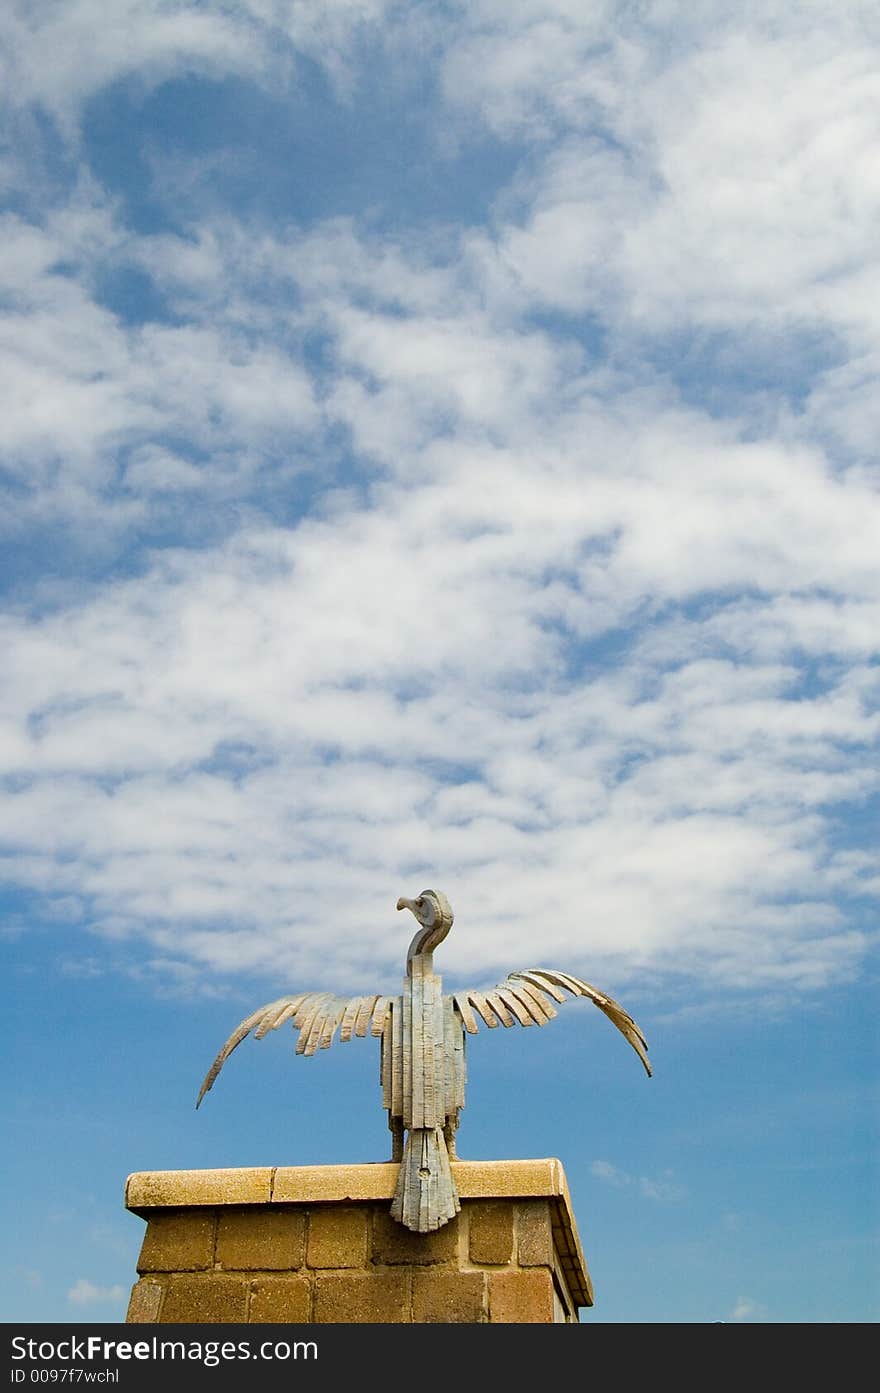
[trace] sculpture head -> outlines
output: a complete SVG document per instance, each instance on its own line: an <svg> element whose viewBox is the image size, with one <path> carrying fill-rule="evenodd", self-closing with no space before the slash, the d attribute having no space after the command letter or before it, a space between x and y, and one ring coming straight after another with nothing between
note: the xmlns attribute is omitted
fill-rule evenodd
<svg viewBox="0 0 880 1393"><path fill-rule="evenodd" d="M414 957L431 953L445 938L452 926L454 915L447 898L440 892L429 889L423 891L414 900L403 896L397 900L397 910L409 909L417 919L420 927L411 942L407 954L407 974L411 976L411 962Z"/></svg>

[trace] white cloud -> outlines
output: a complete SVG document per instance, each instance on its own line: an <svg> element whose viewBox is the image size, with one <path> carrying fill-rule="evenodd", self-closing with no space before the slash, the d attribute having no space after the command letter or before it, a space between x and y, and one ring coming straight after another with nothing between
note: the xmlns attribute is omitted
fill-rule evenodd
<svg viewBox="0 0 880 1393"><path fill-rule="evenodd" d="M134 73L146 85L192 71L208 74L255 69L259 50L248 25L222 13L206 14L191 4L119 0L110 16L96 0L73 0L73 4L47 0L24 4L14 0L3 23L4 48L8 56L4 85L8 102L40 102L71 126L79 104L96 90Z"/></svg>
<svg viewBox="0 0 880 1393"><path fill-rule="evenodd" d="M197 75L214 79L238 74L274 87L296 79L296 57L301 53L324 66L341 91L351 84L349 56L361 37L375 27L388 7L387 0L334 0L317 5L279 5L276 0L246 0L206 10L192 0L117 0L110 15L98 0L13 0L0 23L0 38L7 57L3 73L4 100L17 106L38 102L58 119L69 136L74 135L80 108L95 92L126 79L135 80L142 92L170 79Z"/></svg>
<svg viewBox="0 0 880 1393"><path fill-rule="evenodd" d="M749 1323L765 1321L768 1319L766 1308L749 1296L740 1296L727 1318L728 1322Z"/></svg>
<svg viewBox="0 0 880 1393"><path fill-rule="evenodd" d="M618 1188L622 1188L631 1183L631 1177L617 1168L609 1162L601 1160L597 1160L591 1163L590 1170L594 1176Z"/></svg>
<svg viewBox="0 0 880 1393"><path fill-rule="evenodd" d="M866 4L837 6L820 2L807 7L763 6L668 6L650 16L624 5L598 7L474 5L447 47L447 97L508 137L531 142L532 154L499 201L494 235L475 238L496 292L570 316L598 315L620 362L658 348L658 336L680 334L693 371L711 370L718 358L756 388L776 379L792 391L803 368L810 374L824 358L830 388L818 384L809 411L810 426L871 450L875 397L866 384L876 352L877 253L874 232L880 188L871 156L878 139L877 18Z"/></svg>
<svg viewBox="0 0 880 1393"><path fill-rule="evenodd" d="M67 1293L67 1300L76 1305L102 1305L117 1304L125 1298L125 1292L122 1286L116 1285L109 1287L102 1287L93 1283L87 1279L80 1277Z"/></svg>
<svg viewBox="0 0 880 1393"><path fill-rule="evenodd" d="M136 529L169 522L169 499L182 492L197 493L218 513L250 495L268 456L287 455L279 474L295 475L320 416L309 377L281 344L258 340L231 316L129 326L97 300L92 282L110 266L131 262L116 214L107 204L85 195L54 214L43 228L10 214L4 222L10 253L2 279L10 307L0 319L0 445L8 479L2 525L6 534L18 538L29 529L64 526L67 543L111 553ZM198 513L174 523L199 529ZM214 515L209 510L201 525L210 529ZM172 449L165 441L186 442Z"/></svg>
<svg viewBox="0 0 880 1393"><path fill-rule="evenodd" d="M658 1178L636 1177L603 1160L596 1160L590 1164L590 1171L593 1176L615 1188L634 1188L642 1197L664 1203L679 1201L684 1195L684 1190L672 1177L672 1173L668 1171Z"/></svg>
<svg viewBox="0 0 880 1393"><path fill-rule="evenodd" d="M259 232L230 215L194 217L184 235L134 235L115 203L83 177L67 199L5 220L7 320L0 330L0 377L12 397L0 420L6 466L5 533L55 552L59 536L87 562L122 556L130 576L94 590L56 586L4 618L0 765L8 781L0 831L16 883L80 902L104 934L132 943L183 980L188 972L397 973L401 952L389 906L418 879L437 876L457 907L456 968L489 973L533 958L534 944L574 971L683 971L724 986L812 988L854 972L867 940L855 899L877 891L877 851L847 826L849 809L877 796L877 477L850 454L870 439L868 297L877 186L863 162L873 140L872 84L849 21L743 9L740 24L702 17L695 47L674 36L681 9L664 10L667 38L647 67L638 30L617 6L477 4L443 31L447 100L465 103L461 74L483 73L466 98L495 129L533 138L491 224L392 236L345 219ZM112 25L84 67L63 54L36 81L31 57L54 24L79 48L94 12L83 3L14 16L19 99L33 102L50 82L61 112L122 72L251 71L269 83L265 35L290 13L266 3L230 8L209 35L191 5L123 7L132 24L124 52ZM699 398L723 372L716 359L691 369L691 406L664 366L681 332L723 335L729 365L790 350L804 408L729 395L714 418ZM297 10L296 45L334 39L340 62L384 9L354 3ZM106 271L140 271L174 313L129 324L100 291ZM576 316L588 311L606 326L607 352L581 341ZM802 356L812 333L831 343L835 365ZM822 434L815 422L841 382L846 387ZM774 118L743 129L743 99ZM541 75L561 62L560 80L548 91ZM334 949L313 951L333 924Z"/></svg>
<svg viewBox="0 0 880 1393"><path fill-rule="evenodd" d="M831 602L771 596L748 624L740 600L715 599L712 617L689 617L687 603L707 586L760 581L768 592L783 586L782 547L805 584L856 588L849 605L858 616L869 573L868 503L813 465L812 487L795 504L803 524L761 534L751 524L765 507L778 518L789 506L785 489L767 487L785 457L765 449L765 471L743 472L728 496L723 440L689 519L683 465L640 495L636 480L603 476L571 458L556 488L539 487L540 471L497 451L498 488L472 492L464 464L415 489L388 483L368 508L351 499L295 528L245 532L219 550L177 554L59 615L6 620L5 766L14 782L1 828L24 882L87 898L108 931L138 933L221 970L284 961L300 972L309 936L336 918L341 865L367 916L333 930L345 970L364 978L372 961L397 962L386 911L411 875L443 872L462 921L481 925L456 944L461 970L500 968L532 955L534 924L543 923L543 950L588 975L590 961L690 968L723 981L810 986L851 971L864 942L834 901L839 890L866 891L874 862L829 853L829 808L876 792L875 764L850 755L877 742L876 679L868 661L829 671L818 691L806 692L796 650L806 626L820 646ZM625 622L634 626L614 667L566 671L567 655ZM647 521L661 505L674 523L659 550ZM853 536L851 574L835 558L834 528ZM713 548L692 554L714 513ZM594 529L615 540L595 550ZM589 508L594 485L603 509Z"/></svg>

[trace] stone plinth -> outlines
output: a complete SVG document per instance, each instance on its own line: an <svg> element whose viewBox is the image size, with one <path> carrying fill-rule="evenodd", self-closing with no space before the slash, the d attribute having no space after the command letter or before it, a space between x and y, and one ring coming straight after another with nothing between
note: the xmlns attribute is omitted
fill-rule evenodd
<svg viewBox="0 0 880 1393"><path fill-rule="evenodd" d="M399 1167L393 1163L134 1173L126 1183L125 1207L148 1221L128 1311L127 1322L202 1323L528 1323L577 1322L578 1308L592 1305L592 1289L575 1224L564 1174L558 1159L451 1163L462 1206L456 1219L432 1233L416 1234L396 1223L388 1213Z"/></svg>

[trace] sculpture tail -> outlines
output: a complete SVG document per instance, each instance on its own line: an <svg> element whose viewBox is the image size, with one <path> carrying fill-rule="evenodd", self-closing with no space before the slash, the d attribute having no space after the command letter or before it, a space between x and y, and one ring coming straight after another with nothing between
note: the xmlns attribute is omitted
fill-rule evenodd
<svg viewBox="0 0 880 1393"><path fill-rule="evenodd" d="M460 1204L452 1173L445 1139L441 1127L409 1130L399 1171L396 1189L390 1212L394 1219L416 1232L427 1232L443 1226L459 1212Z"/></svg>

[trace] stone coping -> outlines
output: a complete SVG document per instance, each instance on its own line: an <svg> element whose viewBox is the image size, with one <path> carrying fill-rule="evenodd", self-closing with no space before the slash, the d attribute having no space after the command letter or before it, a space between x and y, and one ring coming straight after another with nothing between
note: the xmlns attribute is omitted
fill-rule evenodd
<svg viewBox="0 0 880 1393"><path fill-rule="evenodd" d="M126 1209L148 1220L158 1210L197 1207L392 1201L400 1166L392 1162L343 1165L272 1166L219 1169L134 1172L128 1176L125 1188ZM557 1158L483 1161L452 1161L451 1166L461 1200L548 1198L552 1203L554 1239L558 1257L576 1304L593 1305L592 1287L577 1231L563 1167Z"/></svg>
<svg viewBox="0 0 880 1393"><path fill-rule="evenodd" d="M399 1168L396 1162L345 1164L138 1172L127 1177L125 1192L126 1208L145 1217L156 1208L284 1203L310 1204L352 1201L377 1201L393 1199ZM562 1200L570 1211L571 1205L562 1164L554 1158L537 1160L457 1161L450 1163L461 1199L554 1197Z"/></svg>

